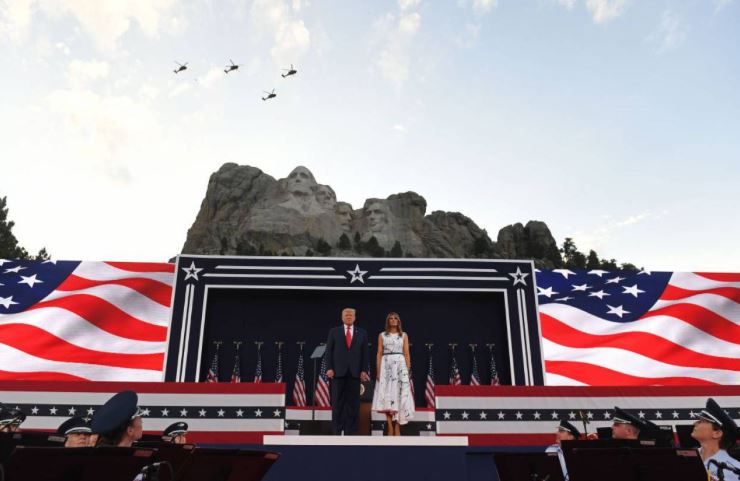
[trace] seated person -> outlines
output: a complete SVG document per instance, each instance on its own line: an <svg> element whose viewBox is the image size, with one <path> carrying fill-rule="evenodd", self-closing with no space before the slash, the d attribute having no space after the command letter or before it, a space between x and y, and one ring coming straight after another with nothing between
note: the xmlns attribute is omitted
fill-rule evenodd
<svg viewBox="0 0 740 481"><path fill-rule="evenodd" d="M57 431L60 435L65 436L65 440L64 447L87 447L91 446L91 437L92 431L90 425L90 419L81 416L77 416L69 419L60 425Z"/></svg>
<svg viewBox="0 0 740 481"><path fill-rule="evenodd" d="M97 442L97 446L111 446L130 447L142 437L143 430L142 415L141 411L138 407L138 395L132 391L124 391L115 395L94 413L91 423L92 432L100 436Z"/></svg>
<svg viewBox="0 0 740 481"><path fill-rule="evenodd" d="M567 481L569 478L564 456L561 447L561 442L567 440L576 440L580 438L580 433L577 428L566 420L561 420L561 421L557 428L555 435L556 443L549 446L546 450L546 452L557 452L564 478Z"/></svg>
<svg viewBox="0 0 740 481"><path fill-rule="evenodd" d="M612 439L630 439L637 440L639 437L640 431L645 429L648 425L646 423L633 415L617 407L614 407L615 412L612 421Z"/></svg>
<svg viewBox="0 0 740 481"><path fill-rule="evenodd" d="M167 427L163 432L162 438L163 442L167 443L176 444L186 444L187 440L188 424L184 422L176 422Z"/></svg>
<svg viewBox="0 0 740 481"><path fill-rule="evenodd" d="M5 406L0 406L0 432L20 432L20 425L26 420L26 415L21 411L16 409L12 409Z"/></svg>
<svg viewBox="0 0 740 481"><path fill-rule="evenodd" d="M699 452L712 481L719 480L719 465L727 465L724 469L724 481L739 481L740 462L729 455L727 450L734 446L738 435L738 427L734 421L717 403L714 399L708 398L705 409L701 411L690 435L700 443Z"/></svg>

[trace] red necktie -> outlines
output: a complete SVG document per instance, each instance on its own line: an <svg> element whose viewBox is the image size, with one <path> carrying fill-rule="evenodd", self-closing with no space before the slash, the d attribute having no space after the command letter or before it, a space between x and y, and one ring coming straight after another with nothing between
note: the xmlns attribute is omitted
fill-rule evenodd
<svg viewBox="0 0 740 481"><path fill-rule="evenodd" d="M351 328L348 326L347 325L346 336L345 335L347 347L348 349L351 347L352 337Z"/></svg>

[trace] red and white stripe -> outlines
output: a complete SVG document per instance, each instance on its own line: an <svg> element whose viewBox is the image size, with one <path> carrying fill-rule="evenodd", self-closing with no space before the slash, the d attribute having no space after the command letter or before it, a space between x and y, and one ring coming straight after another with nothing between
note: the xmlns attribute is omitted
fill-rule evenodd
<svg viewBox="0 0 740 481"><path fill-rule="evenodd" d="M430 409L435 407L435 383L430 373L426 379L425 394L425 398L427 405Z"/></svg>
<svg viewBox="0 0 740 481"><path fill-rule="evenodd" d="M149 381L160 381L167 339L174 272L174 265L163 263L82 262L62 284L45 298L24 312L12 314L0 314L0 380L17 379L36 380Z"/></svg>
<svg viewBox="0 0 740 481"><path fill-rule="evenodd" d="M547 385L699 385L740 384L740 274L674 273L667 287L653 307L637 321L622 323L606 321L572 306L555 303L540 305L540 312Z"/></svg>
<svg viewBox="0 0 740 481"><path fill-rule="evenodd" d="M306 398L305 385L305 380L302 378L297 378L294 383L293 392L293 402L295 406L299 407L303 407L307 406Z"/></svg>
<svg viewBox="0 0 740 481"><path fill-rule="evenodd" d="M316 388L315 395L315 405L319 407L331 407L328 382L321 377L323 376L319 376Z"/></svg>

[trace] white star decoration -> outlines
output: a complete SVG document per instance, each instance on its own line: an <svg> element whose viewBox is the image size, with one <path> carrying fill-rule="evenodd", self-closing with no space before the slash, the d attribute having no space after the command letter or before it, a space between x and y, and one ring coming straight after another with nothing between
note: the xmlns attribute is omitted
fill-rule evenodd
<svg viewBox="0 0 740 481"><path fill-rule="evenodd" d="M505 417L505 413L501 412L499 412L497 413L498 419L504 419Z"/></svg>
<svg viewBox="0 0 740 481"><path fill-rule="evenodd" d="M7 269L3 272L6 273L19 273L21 269L22 270L26 269L26 267L19 266L15 266L17 267Z"/></svg>
<svg viewBox="0 0 740 481"><path fill-rule="evenodd" d="M180 415L183 417L187 416L187 412L188 413L187 409L183 409L180 411Z"/></svg>
<svg viewBox="0 0 740 481"><path fill-rule="evenodd" d="M217 411L217 415L220 417L224 417L225 411L223 409L220 409Z"/></svg>
<svg viewBox="0 0 740 481"><path fill-rule="evenodd" d="M508 274L513 278L513 285L515 286L520 283L525 286L527 285L525 279L529 274L530 273L523 273L518 265L516 271L517 272L511 273Z"/></svg>
<svg viewBox="0 0 740 481"><path fill-rule="evenodd" d="M257 417L261 417L262 415L262 410L258 409L255 412L255 416Z"/></svg>
<svg viewBox="0 0 740 481"><path fill-rule="evenodd" d="M624 310L622 305L615 307L611 306L607 304L608 309L610 310L606 313L609 314L614 314L618 316L620 318L622 318L624 314L628 314L631 312L629 311Z"/></svg>
<svg viewBox="0 0 740 481"><path fill-rule="evenodd" d="M624 288L623 294L630 294L637 298L640 293L644 293L645 291L638 289L638 287L636 283L634 286L630 287L622 286L623 290Z"/></svg>
<svg viewBox="0 0 740 481"><path fill-rule="evenodd" d="M150 409L148 408L146 408L142 410L141 413L142 416L149 416L150 414Z"/></svg>
<svg viewBox="0 0 740 481"><path fill-rule="evenodd" d="M552 271L560 274L563 275L566 280L568 279L569 275L576 275L576 273L568 269L555 269Z"/></svg>
<svg viewBox="0 0 740 481"><path fill-rule="evenodd" d="M465 411L463 411L462 414L462 419L467 419L469 418L469 414Z"/></svg>
<svg viewBox="0 0 740 481"><path fill-rule="evenodd" d="M1 305L7 309L12 305L15 305L19 303L13 301L13 296L10 296L6 298L0 297L0 305Z"/></svg>
<svg viewBox="0 0 740 481"><path fill-rule="evenodd" d="M359 264L356 264L356 265L355 269L351 271L347 271L347 273L351 275L350 284L354 283L355 281L359 281L363 284L364 284L364 280L363 276L369 271L364 271L360 270Z"/></svg>
<svg viewBox="0 0 740 481"><path fill-rule="evenodd" d="M592 270L588 272L588 274L597 275L598 277L602 277L604 274L608 274L609 272L610 271L602 270Z"/></svg>
<svg viewBox="0 0 740 481"><path fill-rule="evenodd" d="M539 290L538 295L542 295L548 297L546 298L550 298L554 295L559 293L555 291L554 292L552 287L548 287L547 289L542 288L538 286L537 289Z"/></svg>
<svg viewBox="0 0 740 481"><path fill-rule="evenodd" d="M279 417L281 413L282 412L278 409L276 409L273 413L274 417Z"/></svg>
<svg viewBox="0 0 740 481"><path fill-rule="evenodd" d="M199 416L204 417L206 416L206 411L205 409L201 409L200 411L199 409Z"/></svg>
<svg viewBox="0 0 740 481"><path fill-rule="evenodd" d="M608 283L606 284L613 283L617 284L623 280L625 280L625 278L622 278L619 276L616 277L611 279L609 279L605 282Z"/></svg>
<svg viewBox="0 0 740 481"><path fill-rule="evenodd" d="M523 417L523 413L519 412L516 412L515 414L517 419L522 419Z"/></svg>
<svg viewBox="0 0 740 481"><path fill-rule="evenodd" d="M34 406L31 411L32 414L35 415L38 413L39 409L35 406Z"/></svg>
<svg viewBox="0 0 740 481"><path fill-rule="evenodd" d="M585 292L588 289L592 287L593 286L589 286L585 283L581 285L577 285L573 284L572 287L573 287L572 291L581 291Z"/></svg>
<svg viewBox="0 0 740 481"><path fill-rule="evenodd" d="M89 416L92 416L94 413L94 409L91 407L86 410L88 411L86 411Z"/></svg>
<svg viewBox="0 0 740 481"><path fill-rule="evenodd" d="M68 409L68 413L70 416L75 415L76 411L77 410L73 407L72 407Z"/></svg>
<svg viewBox="0 0 740 481"><path fill-rule="evenodd" d="M20 284L26 284L33 288L34 284L37 283L42 283L44 282L38 279L37 280L37 275L35 274L31 276L23 276L21 275L22 280L17 283Z"/></svg>
<svg viewBox="0 0 740 481"><path fill-rule="evenodd" d="M487 419L487 413L486 413L483 411L481 411L480 415L479 413L480 419Z"/></svg>
<svg viewBox="0 0 740 481"><path fill-rule="evenodd" d="M58 408L53 407L51 408L50 409L50 414L52 415L56 415L57 409Z"/></svg>
<svg viewBox="0 0 740 481"><path fill-rule="evenodd" d="M601 290L599 291L592 292L587 295L590 297L598 297L599 299L603 299L603 297L611 295Z"/></svg>
<svg viewBox="0 0 740 481"><path fill-rule="evenodd" d="M444 420L445 419L450 419L451 414L447 411L443 413Z"/></svg>
<svg viewBox="0 0 740 481"><path fill-rule="evenodd" d="M190 266L185 268L181 268L186 274L184 280L188 280L188 279L192 278L196 281L198 281L198 273L204 269L202 268L196 268L195 265L194 261L191 261L191 265Z"/></svg>
<svg viewBox="0 0 740 481"><path fill-rule="evenodd" d="M244 412L242 409L240 409L236 411L237 418L238 417L242 417Z"/></svg>
<svg viewBox="0 0 740 481"><path fill-rule="evenodd" d="M165 408L166 409L161 410L161 414L163 417L167 417L169 413L169 410Z"/></svg>

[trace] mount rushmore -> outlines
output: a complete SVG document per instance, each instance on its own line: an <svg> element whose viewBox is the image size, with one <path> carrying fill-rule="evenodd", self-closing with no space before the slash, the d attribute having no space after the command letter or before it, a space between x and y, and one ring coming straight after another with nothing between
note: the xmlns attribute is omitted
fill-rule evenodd
<svg viewBox="0 0 740 481"><path fill-rule="evenodd" d="M254 167L227 163L211 175L206 194L197 217L188 232L182 252L186 254L331 256L463 258L473 257L534 259L540 267L551 268L560 264L561 258L555 240L544 222L531 221L524 225L518 223L501 228L495 242L474 221L460 213L436 211L426 215L426 199L413 192L394 194L385 199L368 198L362 207L356 209L347 202L338 201L331 186L319 184L309 169L299 165L286 177L278 180Z"/></svg>

